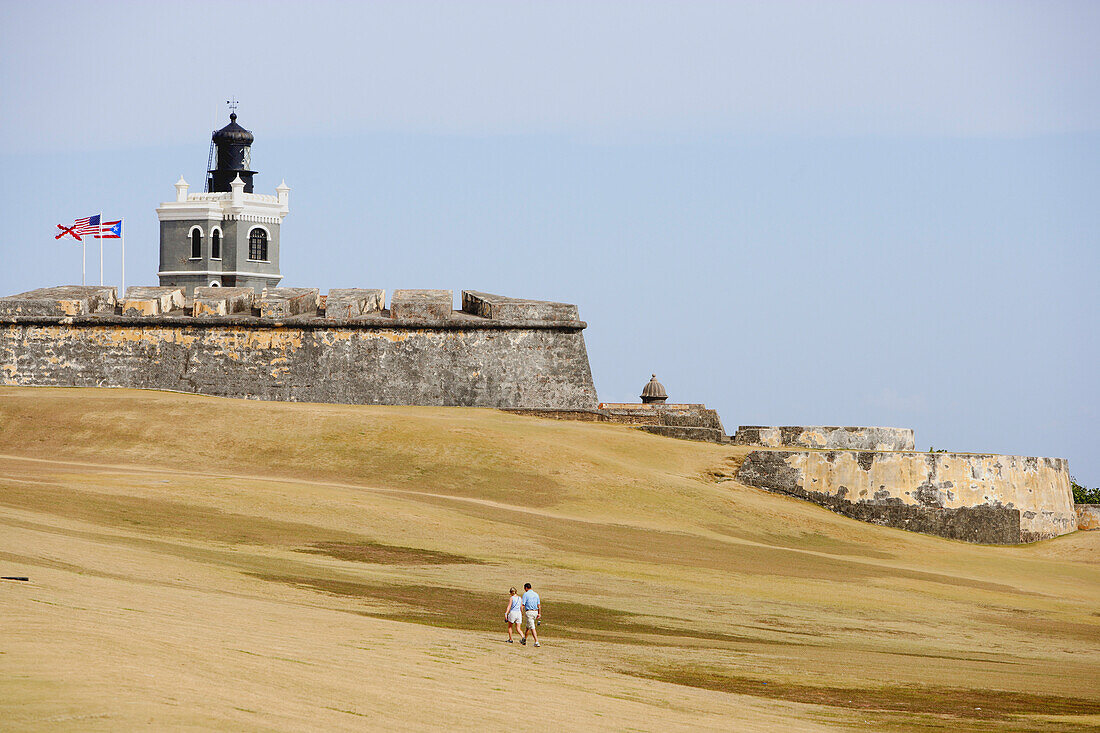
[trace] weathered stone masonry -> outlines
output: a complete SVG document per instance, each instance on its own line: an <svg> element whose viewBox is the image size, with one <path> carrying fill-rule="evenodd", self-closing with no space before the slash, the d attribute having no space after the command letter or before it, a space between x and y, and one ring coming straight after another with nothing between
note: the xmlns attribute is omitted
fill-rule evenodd
<svg viewBox="0 0 1100 733"><path fill-rule="evenodd" d="M890 427L786 426L775 427L765 426L740 426L730 440L736 445L759 445L769 447L783 447L846 450L915 450L915 436L913 429Z"/></svg>
<svg viewBox="0 0 1100 733"><path fill-rule="evenodd" d="M737 479L749 485L810 500L839 513L868 522L974 542L1012 544L1055 537L1076 530L1077 522L1065 459L977 454L856 451L803 451L763 450L750 453L740 467Z"/></svg>
<svg viewBox="0 0 1100 733"><path fill-rule="evenodd" d="M1077 516L1077 528L1080 530L1087 530L1091 531L1100 530L1100 504L1076 504L1075 508Z"/></svg>
<svg viewBox="0 0 1100 733"><path fill-rule="evenodd" d="M595 410L517 409L509 410L514 413L554 419L625 424L640 430L667 437L719 443L725 442L724 430L716 411L699 404L671 404L649 405L613 403L602 403Z"/></svg>
<svg viewBox="0 0 1100 733"><path fill-rule="evenodd" d="M274 400L397 405L441 405L510 408L592 409L597 402L583 337L584 322L547 320L503 321L453 311L447 319L433 320L392 318L384 311L356 318L332 319L313 314L272 321L252 315L201 317L173 314L150 317L124 316L112 311L102 315L0 315L0 384L40 386L96 386L162 389L222 396Z"/></svg>

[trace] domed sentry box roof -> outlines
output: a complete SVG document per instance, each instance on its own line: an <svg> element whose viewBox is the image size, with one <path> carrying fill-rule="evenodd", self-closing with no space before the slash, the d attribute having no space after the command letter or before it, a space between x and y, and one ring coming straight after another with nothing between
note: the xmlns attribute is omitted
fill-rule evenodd
<svg viewBox="0 0 1100 733"><path fill-rule="evenodd" d="M664 404L667 399L667 394L663 385L657 381L655 373L643 389L640 397L643 404Z"/></svg>

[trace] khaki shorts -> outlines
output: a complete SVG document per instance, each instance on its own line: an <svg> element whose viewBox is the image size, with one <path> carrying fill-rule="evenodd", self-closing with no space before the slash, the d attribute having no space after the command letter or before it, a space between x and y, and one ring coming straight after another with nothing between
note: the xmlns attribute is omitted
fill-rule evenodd
<svg viewBox="0 0 1100 733"><path fill-rule="evenodd" d="M534 629L536 625L536 621L538 614L538 610L525 610L526 622L526 628Z"/></svg>

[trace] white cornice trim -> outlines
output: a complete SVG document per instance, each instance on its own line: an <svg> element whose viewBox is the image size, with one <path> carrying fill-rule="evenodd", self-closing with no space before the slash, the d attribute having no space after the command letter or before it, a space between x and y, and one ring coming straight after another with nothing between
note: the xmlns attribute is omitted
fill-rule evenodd
<svg viewBox="0 0 1100 733"><path fill-rule="evenodd" d="M166 202L156 209L160 221L178 221L200 219L211 221L217 221L223 219L223 213L220 206L216 203L208 203Z"/></svg>
<svg viewBox="0 0 1100 733"><path fill-rule="evenodd" d="M160 221L177 221L193 219L222 220L230 221L235 220L280 224L289 211L285 201L279 201L277 196L258 194L240 194L236 205L231 194L220 193L212 194L189 194L185 200L164 202L156 209Z"/></svg>
<svg viewBox="0 0 1100 733"><path fill-rule="evenodd" d="M184 275L207 276L211 275L224 276L239 276L256 277L272 279L282 279L283 275L279 274L262 273L241 271L222 271L200 270L194 270L192 271L163 271L157 272L158 276L177 276Z"/></svg>
<svg viewBox="0 0 1100 733"><path fill-rule="evenodd" d="M275 224L281 224L282 216L269 216L254 214L244 213L242 214L228 214L224 216L224 220L229 221L240 221L264 223Z"/></svg>

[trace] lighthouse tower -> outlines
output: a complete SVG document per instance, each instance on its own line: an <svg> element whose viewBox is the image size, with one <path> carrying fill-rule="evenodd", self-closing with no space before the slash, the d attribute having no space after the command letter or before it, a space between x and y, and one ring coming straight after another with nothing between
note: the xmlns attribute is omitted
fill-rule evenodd
<svg viewBox="0 0 1100 733"><path fill-rule="evenodd" d="M208 173L206 193L189 193L190 185L181 177L176 183L176 200L162 203L157 209L160 226L160 265L158 274L161 286L184 286L188 295L193 294L195 287L250 287L259 292L265 287L275 287L282 278L279 267L280 226L288 211L289 189L283 181L272 196L254 193L253 178L256 172L251 169L251 147L254 135L236 122L237 114L230 114L230 123L211 135L216 165Z"/></svg>

